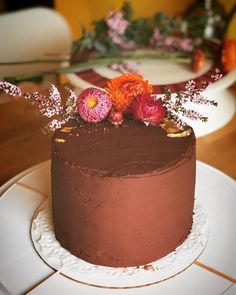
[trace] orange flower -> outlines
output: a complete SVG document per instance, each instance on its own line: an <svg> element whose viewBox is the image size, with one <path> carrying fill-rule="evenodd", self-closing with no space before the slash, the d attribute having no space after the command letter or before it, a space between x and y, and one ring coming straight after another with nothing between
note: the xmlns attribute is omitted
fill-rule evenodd
<svg viewBox="0 0 236 295"><path fill-rule="evenodd" d="M137 74L131 73L127 73L115 78L110 80L107 85L106 89L109 95L112 100L112 103L114 107L117 111L126 112L127 112L135 96L145 93L152 93L153 91L153 87L148 83L149 82L144 80L142 76Z"/></svg>
<svg viewBox="0 0 236 295"><path fill-rule="evenodd" d="M193 72L197 72L204 66L205 62L205 56L203 51L199 49L197 49L193 52L192 65L191 63L191 68Z"/></svg>
<svg viewBox="0 0 236 295"><path fill-rule="evenodd" d="M222 68L225 73L227 73L234 69L236 66L236 41L234 40L225 40L223 43L222 47L221 58L221 62Z"/></svg>

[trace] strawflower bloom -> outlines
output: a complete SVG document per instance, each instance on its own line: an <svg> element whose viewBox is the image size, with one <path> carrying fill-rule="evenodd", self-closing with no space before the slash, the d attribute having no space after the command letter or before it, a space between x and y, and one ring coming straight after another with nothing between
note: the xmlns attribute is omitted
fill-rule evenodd
<svg viewBox="0 0 236 295"><path fill-rule="evenodd" d="M78 112L81 118L86 121L96 123L100 122L106 118L110 111L112 106L112 103L110 98L106 92L102 90L92 87L85 89L79 96L77 102L77 106Z"/></svg>
<svg viewBox="0 0 236 295"><path fill-rule="evenodd" d="M165 108L161 99L157 99L155 95L153 95L145 93L138 96L133 102L132 107L132 111L134 118L134 119L142 121L147 125L159 125L165 117L166 115L166 108Z"/></svg>
<svg viewBox="0 0 236 295"><path fill-rule="evenodd" d="M108 93L111 98L113 106L114 107L116 111L120 111L124 113L128 112L129 108L133 101L135 97L141 94L146 93L152 93L153 91L153 87L141 76L137 74L132 73L129 73L125 74L110 80L107 85L106 89Z"/></svg>

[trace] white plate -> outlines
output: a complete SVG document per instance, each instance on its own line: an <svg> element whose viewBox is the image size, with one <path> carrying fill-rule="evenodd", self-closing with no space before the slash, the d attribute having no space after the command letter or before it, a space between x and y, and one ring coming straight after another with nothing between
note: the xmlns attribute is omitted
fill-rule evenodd
<svg viewBox="0 0 236 295"><path fill-rule="evenodd" d="M236 185L235 181L219 171L198 161L197 170L196 195L208 217L209 230L210 234L206 248L194 264L180 274L159 284L135 289L117 290L112 289L98 288L76 282L51 269L38 255L31 242L30 231L31 222L35 211L50 193L49 163L44 163L12 185L0 198L0 234L1 238L0 249L0 283L6 287L11 294L25 294L28 290L30 294L65 294L104 295L123 294L132 295L181 294L188 294L197 295L202 294L219 295L231 288L236 281L236 223L235 219L236 197Z"/></svg>

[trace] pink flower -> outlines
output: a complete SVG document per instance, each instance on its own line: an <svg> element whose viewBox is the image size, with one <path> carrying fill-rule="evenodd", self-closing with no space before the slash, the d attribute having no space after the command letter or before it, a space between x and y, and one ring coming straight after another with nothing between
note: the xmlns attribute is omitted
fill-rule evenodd
<svg viewBox="0 0 236 295"><path fill-rule="evenodd" d="M161 35L159 30L157 29L155 29L149 41L151 45L155 47L159 47L161 42Z"/></svg>
<svg viewBox="0 0 236 295"><path fill-rule="evenodd" d="M80 117L84 120L88 122L92 122L96 123L100 122L107 117L107 116L111 109L112 105L111 99L110 98L106 92L96 88L92 87L84 90L79 96L77 100L77 107Z"/></svg>
<svg viewBox="0 0 236 295"><path fill-rule="evenodd" d="M133 40L129 40L123 39L121 43L119 44L122 49L125 50L133 50L135 47L135 42Z"/></svg>
<svg viewBox="0 0 236 295"><path fill-rule="evenodd" d="M108 31L108 35L111 39L113 43L118 45L121 48L125 50L130 50L134 49L135 45L135 42L132 40L127 40L124 35L121 35L114 31L110 30Z"/></svg>
<svg viewBox="0 0 236 295"><path fill-rule="evenodd" d="M123 14L122 12L117 12L110 11L109 16L108 14L107 24L110 30L111 30L121 35L124 34L125 31L129 24L129 22L128 21L124 19Z"/></svg>
<svg viewBox="0 0 236 295"><path fill-rule="evenodd" d="M135 119L138 120L142 121L147 125L159 125L166 115L166 109L163 105L163 103L161 99L157 99L155 95L145 93L138 96L134 101L132 105L132 112Z"/></svg>
<svg viewBox="0 0 236 295"><path fill-rule="evenodd" d="M123 41L124 43L123 38L123 36L119 35L117 32L109 30L108 32L108 36L111 38L112 42L118 45L122 44Z"/></svg>
<svg viewBox="0 0 236 295"><path fill-rule="evenodd" d="M189 38L179 38L178 45L179 49L185 52L192 52L194 49L193 41Z"/></svg>
<svg viewBox="0 0 236 295"><path fill-rule="evenodd" d="M176 38L171 36L167 37L164 39L164 46L169 47L175 47L176 43Z"/></svg>
<svg viewBox="0 0 236 295"><path fill-rule="evenodd" d="M127 61L129 62L114 63L110 64L109 67L112 70L119 72L123 74L124 73L133 73L140 74L139 70L136 68L138 63L134 61Z"/></svg>

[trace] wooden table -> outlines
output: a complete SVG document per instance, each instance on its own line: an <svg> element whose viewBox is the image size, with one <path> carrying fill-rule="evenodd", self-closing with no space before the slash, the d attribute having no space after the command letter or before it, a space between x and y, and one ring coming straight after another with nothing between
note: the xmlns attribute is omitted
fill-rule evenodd
<svg viewBox="0 0 236 295"><path fill-rule="evenodd" d="M42 134L40 129L45 125L45 121L39 112L37 106L33 105L21 98L15 99L4 94L0 94L0 157L1 161L0 178L0 186L17 174L30 167L43 161L50 159L50 138L51 134ZM236 180L236 113L232 120L226 126L206 136L197 139L197 159L213 166L232 177ZM233 92L236 100L236 89L232 89ZM2 100L6 102L1 103Z"/></svg>

